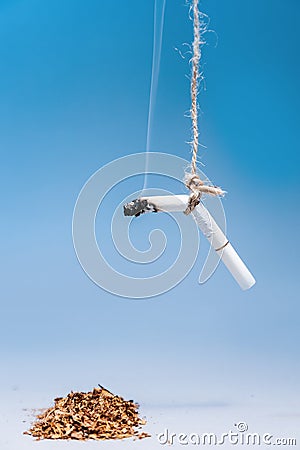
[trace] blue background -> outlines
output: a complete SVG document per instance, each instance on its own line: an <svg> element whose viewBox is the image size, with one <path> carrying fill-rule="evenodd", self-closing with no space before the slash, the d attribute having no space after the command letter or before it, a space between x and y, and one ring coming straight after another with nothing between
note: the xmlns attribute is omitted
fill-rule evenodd
<svg viewBox="0 0 300 450"><path fill-rule="evenodd" d="M203 401L229 401L240 396L246 402L257 392L264 393L266 402L281 392L280 408L289 411L294 394L299 393L299 272L298 268L299 192L299 33L300 5L297 0L257 0L253 2L204 0L201 7L211 18L208 43L203 52L205 87L200 94L202 114L200 120L201 142L208 147L200 153L206 175L229 192L224 201L229 235L257 278L257 285L248 292L242 292L223 266L205 285L198 286L199 262L179 286L162 296L146 300L121 299L105 292L91 282L79 265L72 245L71 222L76 198L85 181L100 167L116 158L145 150L153 35L153 1L44 0L0 0L0 62L1 234L2 259L1 306L2 387L5 391L40 389L46 406L53 397L75 389L88 389L98 383L145 403L195 403ZM185 50L182 44L192 40L192 26L184 0L167 1L160 74L153 128L151 150L166 152L190 159L190 121L184 116L190 107L188 58L182 59L175 47Z"/></svg>

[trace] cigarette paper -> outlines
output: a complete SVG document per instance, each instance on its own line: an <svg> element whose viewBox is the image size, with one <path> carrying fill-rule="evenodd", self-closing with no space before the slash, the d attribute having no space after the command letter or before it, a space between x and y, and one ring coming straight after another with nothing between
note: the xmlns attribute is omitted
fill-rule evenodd
<svg viewBox="0 0 300 450"><path fill-rule="evenodd" d="M241 288L241 289L246 290L252 287L255 283L255 279L245 264L235 250L204 205L200 202L194 209L191 214L202 232L211 244L214 249L220 255L221 259ZM171 195L169 196L162 196L142 197L124 205L124 212L125 216L138 216L143 213L148 212L184 212L187 206L189 199L189 195Z"/></svg>

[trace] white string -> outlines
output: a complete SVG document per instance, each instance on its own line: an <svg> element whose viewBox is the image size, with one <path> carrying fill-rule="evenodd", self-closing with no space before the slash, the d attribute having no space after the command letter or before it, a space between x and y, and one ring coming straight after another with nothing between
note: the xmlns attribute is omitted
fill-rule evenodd
<svg viewBox="0 0 300 450"><path fill-rule="evenodd" d="M226 193L221 188L214 186L207 186L201 179L197 171L197 158L199 143L198 114L198 93L200 74L200 66L202 53L201 51L201 47L204 43L202 36L206 30L206 28L201 27L199 4L199 0L193 0L191 7L193 14L193 26L194 36L192 48L193 48L192 65L191 90L191 109L192 131L192 140L191 144L192 148L192 156L190 172L185 174L185 182L186 186L191 192L188 206L184 212L186 214L190 214L200 201L201 195L204 193L216 196L222 196Z"/></svg>

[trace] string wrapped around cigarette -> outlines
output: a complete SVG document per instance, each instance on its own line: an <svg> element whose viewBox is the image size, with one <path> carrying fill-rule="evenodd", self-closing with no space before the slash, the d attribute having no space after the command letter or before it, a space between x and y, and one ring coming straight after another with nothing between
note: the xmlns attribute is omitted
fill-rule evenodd
<svg viewBox="0 0 300 450"><path fill-rule="evenodd" d="M191 213L195 221L204 235L208 240L216 252L220 255L221 259L243 291L250 288L256 283L255 279L247 267L217 224L209 212L205 207L201 201ZM160 196L142 197L124 205L124 216L138 216L143 213L150 212L184 212L189 204L189 195L171 195L169 196Z"/></svg>

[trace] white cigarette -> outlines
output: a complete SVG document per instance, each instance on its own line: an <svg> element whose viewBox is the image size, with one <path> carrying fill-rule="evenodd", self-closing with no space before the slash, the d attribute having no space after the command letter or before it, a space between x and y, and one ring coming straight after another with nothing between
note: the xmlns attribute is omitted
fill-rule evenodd
<svg viewBox="0 0 300 450"><path fill-rule="evenodd" d="M219 254L223 262L243 290L247 290L255 284L255 279L245 264L239 256L213 218L203 204L199 203L191 213L195 221L204 235ZM130 216L135 215L137 216L145 212L184 212L188 204L189 195L175 195L173 196L161 196L143 197L133 201L124 206L124 214Z"/></svg>

